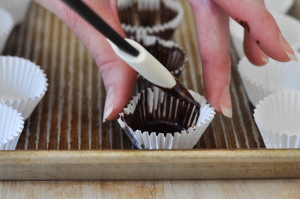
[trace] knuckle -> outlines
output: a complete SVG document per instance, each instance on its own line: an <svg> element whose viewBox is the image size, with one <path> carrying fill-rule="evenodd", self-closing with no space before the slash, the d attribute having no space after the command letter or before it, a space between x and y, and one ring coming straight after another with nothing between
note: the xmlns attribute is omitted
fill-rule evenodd
<svg viewBox="0 0 300 199"><path fill-rule="evenodd" d="M68 7L64 5L63 5L61 10L61 14L62 18L69 27L73 30L75 30L78 26L78 24L80 20L79 16L75 13Z"/></svg>

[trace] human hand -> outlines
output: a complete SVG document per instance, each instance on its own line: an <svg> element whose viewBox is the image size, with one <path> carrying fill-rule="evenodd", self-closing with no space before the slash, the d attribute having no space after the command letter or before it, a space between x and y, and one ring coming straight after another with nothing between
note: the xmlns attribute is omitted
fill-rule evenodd
<svg viewBox="0 0 300 199"><path fill-rule="evenodd" d="M70 28L85 45L93 56L102 75L107 94L104 111L103 121L115 119L119 116L119 113L128 102L132 95L135 87L136 77L136 72L118 57L114 52L104 36L103 36L77 14L74 12L67 6L59 0L34 0L54 13L67 24ZM97 1L93 0L85 0L83 1L100 16L121 35L125 36L119 21L117 11L117 0L101 0Z"/></svg>
<svg viewBox="0 0 300 199"><path fill-rule="evenodd" d="M203 69L203 76L205 91L205 95L210 104L215 108L217 112L222 113L228 117L232 117L232 109L230 93L230 69L231 65L230 54L229 16L244 27L244 51L250 62L259 66L266 64L268 61L268 56L276 60L284 62L297 59L292 49L282 36L278 27L274 19L265 7L263 0L188 0L194 12L197 28L198 40Z"/></svg>

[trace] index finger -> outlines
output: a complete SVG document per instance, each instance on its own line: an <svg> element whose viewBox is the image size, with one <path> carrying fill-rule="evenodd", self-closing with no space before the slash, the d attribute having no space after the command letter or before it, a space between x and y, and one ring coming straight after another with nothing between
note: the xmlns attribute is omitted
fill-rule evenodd
<svg viewBox="0 0 300 199"><path fill-rule="evenodd" d="M258 43L259 47L263 50L265 54L276 60L281 61L285 61L296 60L295 54L290 46L283 37L277 24L273 17L270 13L266 8L263 0L251 0L253 1L245 0L213 0L237 22L244 27L250 37Z"/></svg>

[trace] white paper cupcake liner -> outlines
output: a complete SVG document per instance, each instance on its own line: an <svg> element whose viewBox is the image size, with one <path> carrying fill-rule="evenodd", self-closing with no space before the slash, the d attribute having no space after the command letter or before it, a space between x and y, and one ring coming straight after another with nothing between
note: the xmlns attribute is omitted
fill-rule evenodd
<svg viewBox="0 0 300 199"><path fill-rule="evenodd" d="M285 92L277 93L269 96L259 103L254 111L254 118L257 125L264 141L266 148L300 148L300 91L287 91Z"/></svg>
<svg viewBox="0 0 300 199"><path fill-rule="evenodd" d="M19 111L21 113L25 120L28 118L36 106L45 94L48 85L46 76L39 66L32 62L23 58L6 56L0 56L0 102L8 105Z"/></svg>
<svg viewBox="0 0 300 199"><path fill-rule="evenodd" d="M0 17L1 21L0 32L0 54L2 53L5 46L7 40L12 30L14 24L13 19L9 12L1 8L0 9Z"/></svg>
<svg viewBox="0 0 300 199"><path fill-rule="evenodd" d="M135 3L125 0L119 1L118 5L119 13L120 20L122 23L122 27L128 37L135 34L137 32L145 32L149 35L155 35L162 38L166 39L170 39L178 26L182 20L184 11L180 3L172 0L151 1L147 0L138 0L133 2L137 2L137 11L133 8ZM132 15L137 12L138 17L141 24L149 24L147 25L142 25L138 26L134 24L136 18ZM161 20L159 20L162 24L156 24L156 18L159 14L159 9L162 9L161 14ZM172 13L162 10L166 8L171 11L172 9ZM172 19L168 20L168 16L175 15Z"/></svg>
<svg viewBox="0 0 300 199"><path fill-rule="evenodd" d="M290 9L294 3L294 0L264 0L266 8L272 12L287 13Z"/></svg>
<svg viewBox="0 0 300 199"><path fill-rule="evenodd" d="M25 19L27 11L31 2L31 0L0 0L0 7L4 8L8 11L9 11L12 16L14 20L14 25L16 25L20 23Z"/></svg>
<svg viewBox="0 0 300 199"><path fill-rule="evenodd" d="M0 104L0 150L13 150L15 149L20 135L23 129L24 125L24 121L20 113L15 110L12 108L4 104Z"/></svg>
<svg viewBox="0 0 300 199"><path fill-rule="evenodd" d="M284 63L280 62L270 59L269 63L264 66L260 67L255 66L248 61L246 57L243 57L240 61L238 65L238 70L240 75L247 94L250 101L254 106L261 100L265 97L271 94L289 90L300 90L300 63L298 60L297 62L293 61ZM300 54L296 52L296 56L300 58Z"/></svg>
<svg viewBox="0 0 300 199"><path fill-rule="evenodd" d="M148 88L147 91L143 91L133 98L128 105L120 115L118 122L136 147L140 149L190 149L195 146L214 117L215 113L213 108L208 104L205 98L197 93L190 91L191 94L194 98L201 106L200 113L195 111L195 107L190 105L183 106L187 104L181 100L175 99L169 95L167 95L162 91L156 87L152 88L153 89ZM134 130L132 122L136 125L143 123L141 122L149 123L153 122L153 120L158 119L167 122L173 122L185 124L187 130L182 130L179 132L172 133L164 132L154 132L142 131L138 129ZM132 121L126 120L126 116L130 115L133 116Z"/></svg>

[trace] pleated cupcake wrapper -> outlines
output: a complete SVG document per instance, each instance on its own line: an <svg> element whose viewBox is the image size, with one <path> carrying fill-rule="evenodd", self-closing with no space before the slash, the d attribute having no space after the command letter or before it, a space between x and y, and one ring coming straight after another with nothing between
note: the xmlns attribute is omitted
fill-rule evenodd
<svg viewBox="0 0 300 199"><path fill-rule="evenodd" d="M24 121L20 113L15 110L12 108L4 104L0 104L0 150L14 150L16 147L19 138L22 131L24 127Z"/></svg>
<svg viewBox="0 0 300 199"><path fill-rule="evenodd" d="M11 32L14 24L13 19L9 12L1 8L0 9L0 16L1 20L0 33L0 54L2 53L9 35L10 35Z"/></svg>
<svg viewBox="0 0 300 199"><path fill-rule="evenodd" d="M183 9L180 3L172 0L151 1L143 0L139 0L134 3L127 3L132 6L126 6L126 1L119 4L122 6L118 6L119 13L119 17L122 24L122 27L128 37L130 37L137 32L146 32L146 34L153 35L166 39L170 39L183 18ZM134 24L137 20L141 24ZM158 25L157 21L161 22ZM159 16L161 18L158 20Z"/></svg>
<svg viewBox="0 0 300 199"><path fill-rule="evenodd" d="M0 3L0 7L4 8L8 11L9 11L12 16L14 20L14 25L20 24L26 17L27 12L30 4L31 2L31 0L1 0Z"/></svg>
<svg viewBox="0 0 300 199"><path fill-rule="evenodd" d="M254 118L257 125L264 141L266 148L300 148L300 124L299 126L300 118L300 91L286 91L274 94L267 97L259 103L254 111Z"/></svg>
<svg viewBox="0 0 300 199"><path fill-rule="evenodd" d="M148 35L144 32L137 32L136 34L131 36L131 39L133 39L139 43L148 51L170 71L174 76L179 77L180 74L186 66L187 64L187 57L185 52L182 47L178 44L172 41L168 40L168 41L157 37L155 36Z"/></svg>
<svg viewBox="0 0 300 199"><path fill-rule="evenodd" d="M259 101L272 94L277 93L282 91L293 90L300 90L300 61L296 61L283 63L270 59L269 63L262 67L258 67L253 65L248 61L246 57L243 57L240 61L238 65L238 70L247 94L250 102L255 106ZM295 52L297 57L300 57L299 53Z"/></svg>
<svg viewBox="0 0 300 199"><path fill-rule="evenodd" d="M138 32L133 36L130 38L133 39L138 42L158 60L164 66L176 77L179 77L181 73L187 65L187 57L185 52L181 46L174 42L165 40L152 35L148 35L145 33ZM138 73L137 88L137 92L141 92L141 91L154 86L153 84L145 79L140 75Z"/></svg>
<svg viewBox="0 0 300 199"><path fill-rule="evenodd" d="M120 115L118 121L120 125L136 147L140 149L192 149L197 143L207 127L213 119L215 114L214 110L201 95L192 91L189 91L196 101L198 101L201 106L200 114L195 111L195 107L188 105L187 107L183 107L184 103L187 103L180 100L176 99L166 94L156 87L149 89L140 93L132 99L128 105ZM138 129L137 130L131 125L139 125L143 122L148 122L155 119L158 119L171 122L177 121L180 122L184 122L187 129L180 132L170 133L152 132L142 131ZM130 114L131 120L127 118ZM146 115L153 118L146 118Z"/></svg>
<svg viewBox="0 0 300 199"><path fill-rule="evenodd" d="M283 0L285 1L279 0L264 0L266 8L272 12L287 13L288 13L288 12L293 5L294 4L294 0Z"/></svg>
<svg viewBox="0 0 300 199"><path fill-rule="evenodd" d="M39 66L28 60L19 57L1 56L0 59L0 102L8 105L19 111L21 113L25 120L29 117L36 106L45 94L48 85L46 76Z"/></svg>

